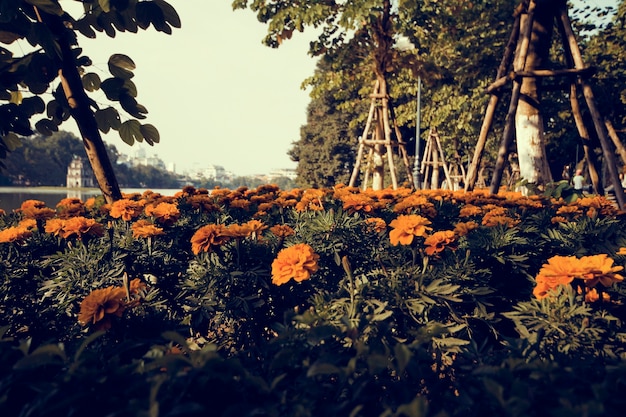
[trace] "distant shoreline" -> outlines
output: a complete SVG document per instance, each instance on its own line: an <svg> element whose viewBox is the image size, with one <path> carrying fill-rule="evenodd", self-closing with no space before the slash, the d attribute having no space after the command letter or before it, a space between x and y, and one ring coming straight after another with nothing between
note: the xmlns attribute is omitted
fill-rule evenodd
<svg viewBox="0 0 626 417"><path fill-rule="evenodd" d="M66 193L69 191L78 191L88 193L99 193L101 189L95 188L72 187L50 186L2 186L0 189L0 193L5 192L15 192L17 191L25 193Z"/></svg>

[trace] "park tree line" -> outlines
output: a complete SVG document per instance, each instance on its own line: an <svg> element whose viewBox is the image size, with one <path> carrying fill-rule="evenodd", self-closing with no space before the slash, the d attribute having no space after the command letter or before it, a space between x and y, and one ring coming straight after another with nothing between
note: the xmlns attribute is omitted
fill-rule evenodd
<svg viewBox="0 0 626 417"><path fill-rule="evenodd" d="M75 155L86 159L83 142L70 132L59 131L48 137L38 134L22 139L22 145L16 148L1 162L5 165L0 170L0 185L8 186L17 185L42 186L66 186L67 168ZM114 169L117 179L121 187L128 188L180 188L180 180L177 175L157 167L142 165L131 166L120 163L121 154L114 145L104 143Z"/></svg>
<svg viewBox="0 0 626 417"><path fill-rule="evenodd" d="M396 58L389 70L389 93L410 154L414 157L415 151L418 75L422 81L420 133L421 150L431 128L436 129L444 148L446 161L467 167L472 158L489 98L486 88L493 83L515 20L514 12L521 2L512 0L464 3L452 0L442 0L435 2L398 2L399 24L395 27L397 36L409 40L409 48L403 48L399 41L394 47ZM288 154L298 163L297 185L302 186L331 186L339 182L347 183L356 155L358 139L365 121L371 91L370 48L367 33L361 33L344 43L334 43L320 55L315 74L303 83L312 90L306 125L302 126L300 139L293 144ZM615 134L623 136L626 123L626 4L620 0L615 8L595 7L592 2L580 2L569 10L585 62L595 72L591 82L600 111ZM546 161L555 181L571 175L576 163L582 160L587 143L580 137L569 106L569 86L560 80L549 80L541 84L541 109L545 126ZM488 184L495 161L506 114L506 105L498 107L483 158L481 177ZM565 66L562 48L554 35L549 50L549 61L542 64L546 67L561 68ZM591 134L591 148L602 164L602 157L595 135ZM514 159L507 168L505 181L516 180ZM504 91L500 100L509 103L510 92ZM412 59L402 58L406 54L414 55ZM273 28L279 27L274 21Z"/></svg>
<svg viewBox="0 0 626 417"><path fill-rule="evenodd" d="M385 0L351 1L261 1L233 0L233 9L250 9L269 28L264 44L276 48L308 27L317 29L319 37L311 43L309 53L320 58L316 72L303 83L312 89L307 122L289 154L298 164L298 186L323 187L345 182L355 160L356 142L365 121L374 79L382 95L389 97L409 153L426 138L430 129L436 129L443 143L447 160L463 166L471 159L489 96L484 92L493 81L515 17L514 12L521 6L537 5L538 17L566 4L566 0L492 0L484 2ZM133 80L135 65L130 57L113 53L108 63L110 78L102 79L89 69L91 62L79 46L77 35L114 37L117 32L153 28L168 35L182 24L175 10L166 0L126 1L83 0L83 15L71 16L58 0L0 0L2 15L0 43L9 45L18 40L27 40L35 49L31 52L0 49L0 159L17 149L21 138L39 133L50 137L70 116L77 122L86 153L104 196L109 202L121 197L115 166L99 133L117 129L123 142L145 141L151 145L160 141L156 127L144 121L148 110L136 101L137 90ZM599 108L616 135L624 131L625 1L620 0L616 10L595 7L593 2L577 1L577 9L570 8L577 34L587 64L594 67ZM558 179L564 167L579 162L579 148L596 153L593 134L583 143L567 109L567 92L557 83L541 86L541 110L545 126L545 147L552 176ZM492 167L503 128L504 108L496 116L491 139L486 148L482 167L487 178ZM563 49L555 42L548 46L550 64L563 65ZM421 117L417 124L417 79L423 82ZM97 104L89 97L92 92L104 92L110 104ZM122 123L121 114L132 117ZM505 91L501 101L509 100Z"/></svg>
<svg viewBox="0 0 626 417"><path fill-rule="evenodd" d="M7 158L0 161L0 186L65 186L67 169L74 156L85 158L84 144L71 132L61 131L55 133L48 137L38 134L29 137L21 138L21 145L8 154ZM264 178L252 176L237 176L224 180L216 180L211 178L197 177L190 178L155 166L129 164L124 162L125 158L115 145L104 143L114 169L120 187L125 188L181 189L183 185L192 185L199 188L212 189L216 187L227 188L249 187L254 188L267 182ZM291 189L296 185L292 179L285 177L272 178L273 182L282 189Z"/></svg>

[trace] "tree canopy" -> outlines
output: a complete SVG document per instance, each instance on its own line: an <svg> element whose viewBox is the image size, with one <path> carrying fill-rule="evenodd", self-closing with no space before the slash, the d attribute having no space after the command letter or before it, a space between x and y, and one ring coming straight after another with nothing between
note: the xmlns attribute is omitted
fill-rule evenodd
<svg viewBox="0 0 626 417"><path fill-rule="evenodd" d="M103 80L94 72L89 71L91 60L78 45L79 34L93 39L99 32L113 38L119 32L133 32L151 27L160 32L171 33L173 27L181 27L180 18L173 7L164 0L83 0L81 10L74 16L64 8L59 0L0 0L0 44L8 45L25 40L30 47L24 48L22 42L16 47L0 47L0 137L0 159L20 144L19 136L29 136L36 131L44 135L50 135L58 130L60 125L71 116L77 121L91 164L106 199L116 199L121 195L100 134L111 129L118 131L122 139L129 144L144 140L151 145L159 141L158 131L153 125L139 122L146 117L147 109L136 101L137 89L132 80L135 65L130 57L120 54L112 54L108 62L110 77ZM101 105L88 95L100 89L114 105ZM122 121L118 106L132 118Z"/></svg>
<svg viewBox="0 0 626 417"><path fill-rule="evenodd" d="M521 2L513 0L465 3L451 0L417 2L409 1L392 2L392 26L393 44L390 51L388 92L393 103L397 122L407 133L416 128L417 76L423 80L420 132L423 139L429 127L437 127L448 161L466 165L471 159L489 98L486 89L494 80L513 26L515 9ZM340 2L336 1L273 1L235 0L233 8L250 8L269 29L263 43L272 47L278 47L289 38L306 29L317 31L318 38L311 43L309 54L321 57L318 69L304 84L312 88L308 122L290 153L299 166L301 184L319 183L310 172L316 167L324 166L327 172L333 172L333 161L352 159L356 148L358 129L365 124L373 77L371 69L374 39L368 26L374 23L385 2L381 0ZM623 129L623 82L620 74L625 49L623 43L623 1L617 12L609 7L598 7L588 2L579 2L570 9L587 64L597 67L597 95L607 117L618 123L617 130ZM541 110L545 113L548 160L555 178L560 178L563 167L575 161L580 139L568 108L567 92L557 82L544 88ZM488 171L492 167L502 130L507 106L499 106L483 161ZM333 123L341 119L348 121L347 138L342 134L333 134L324 126L313 126L319 123ZM345 150L345 155L329 154L320 146L330 135L340 141L331 146L338 151ZM312 117L312 109L321 107L336 109L328 118ZM561 66L559 45L551 47L551 62ZM413 136L408 147L410 153L415 143ZM509 98L505 91L501 101L507 103ZM593 46L610 42L612 47ZM604 89L612 93L605 96Z"/></svg>

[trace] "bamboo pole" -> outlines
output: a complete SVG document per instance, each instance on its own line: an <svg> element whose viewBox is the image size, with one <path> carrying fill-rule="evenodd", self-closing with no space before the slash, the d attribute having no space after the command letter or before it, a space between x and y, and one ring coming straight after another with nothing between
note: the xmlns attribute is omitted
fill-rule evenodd
<svg viewBox="0 0 626 417"><path fill-rule="evenodd" d="M508 112L506 118L504 131L495 166L490 187L491 194L497 194L502 178L504 168L511 144L512 144L515 131L515 117L517 110L521 89L521 83L516 78L513 82L513 89ZM528 7L526 18L521 18L521 22L523 26L521 42L515 61L516 66L515 70L520 69L525 69L526 60L528 52L534 18L534 14L536 5L534 0L530 0Z"/></svg>
<svg viewBox="0 0 626 417"><path fill-rule="evenodd" d="M611 150L609 141L607 140L606 127L598 110L591 87L586 80L581 79L584 97L592 117L595 129L599 139L609 172L609 177L614 187L615 196L620 209L624 208L626 200L617 169L614 156ZM575 67L580 68L584 67L582 56L573 32L566 7L562 7L559 11L559 15L574 61Z"/></svg>
<svg viewBox="0 0 626 417"><path fill-rule="evenodd" d="M362 134L360 141L354 168L350 179L349 186L352 187L355 185L358 175L361 161L363 156L364 147L366 143L367 137L373 118L375 110L375 98L372 98L369 112L365 127ZM374 94L378 93L379 84L378 79L374 85Z"/></svg>
<svg viewBox="0 0 626 417"><path fill-rule="evenodd" d="M488 134L491 128L497 105L499 101L501 92L497 91L491 95L486 111L480 131L472 161L469 167L465 181L465 191L472 191L478 178L478 173L482 158ZM504 75L511 64L515 49L518 40L520 28L520 8L518 7L515 18L515 22L508 41L504 54L498 69L496 79L500 78Z"/></svg>

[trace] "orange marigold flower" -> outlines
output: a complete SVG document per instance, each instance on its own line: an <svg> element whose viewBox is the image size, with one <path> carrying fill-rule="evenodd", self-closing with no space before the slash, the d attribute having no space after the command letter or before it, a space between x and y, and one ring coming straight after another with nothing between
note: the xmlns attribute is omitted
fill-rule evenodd
<svg viewBox="0 0 626 417"><path fill-rule="evenodd" d="M448 230L444 230L442 231L438 231L427 237L424 242L426 246L425 253L430 256L437 253L441 252L447 247L455 250L454 244L456 237L454 231Z"/></svg>
<svg viewBox="0 0 626 417"><path fill-rule="evenodd" d="M623 266L613 266L614 260L606 254L597 254L599 255L585 256L580 258L581 270L581 274L587 287L594 287L598 284L608 287L612 285L613 283L623 281L623 277L616 273L624 269Z"/></svg>
<svg viewBox="0 0 626 417"><path fill-rule="evenodd" d="M37 222L35 219L27 218L28 219L24 219L19 222L18 227L25 228L23 229L31 230L37 227Z"/></svg>
<svg viewBox="0 0 626 417"><path fill-rule="evenodd" d="M261 235L262 231L267 229L269 227L262 222L254 219L249 221L244 224L251 229L253 237L257 238Z"/></svg>
<svg viewBox="0 0 626 417"><path fill-rule="evenodd" d="M578 215L582 214L582 212L578 206L576 205L568 205L566 206L562 206L557 209L556 214L559 215L571 214Z"/></svg>
<svg viewBox="0 0 626 417"><path fill-rule="evenodd" d="M226 227L226 232L230 237L237 238L244 238L250 236L252 233L252 229L248 225L244 224L241 225L237 224L231 224Z"/></svg>
<svg viewBox="0 0 626 417"><path fill-rule="evenodd" d="M477 223L473 221L468 221L470 222L460 222L455 225L454 232L455 233L459 236L465 236L471 231L479 227L478 223Z"/></svg>
<svg viewBox="0 0 626 417"><path fill-rule="evenodd" d="M97 289L93 291L81 302L80 311L78 315L78 321L82 326L93 325L95 330L108 330L111 326L111 318L114 316L121 317L122 314L126 307L126 303L124 299L126 292L123 288L111 286L103 289Z"/></svg>
<svg viewBox="0 0 626 417"><path fill-rule="evenodd" d="M270 232L274 234L276 237L281 238L285 238L296 234L293 228L287 225L275 225L269 228Z"/></svg>
<svg viewBox="0 0 626 417"><path fill-rule="evenodd" d="M0 243L8 243L10 242L21 243L32 236L32 231L26 228L18 226L14 226L0 231Z"/></svg>
<svg viewBox="0 0 626 417"><path fill-rule="evenodd" d="M369 197L365 195L361 194L345 194L340 196L343 203L343 209L351 213L362 211L368 213L372 211L373 207L373 200Z"/></svg>
<svg viewBox="0 0 626 417"><path fill-rule="evenodd" d="M229 207L232 208L238 208L242 209L247 210L249 209L251 204L250 201L242 198L238 198L233 200L229 203Z"/></svg>
<svg viewBox="0 0 626 417"><path fill-rule="evenodd" d="M319 257L308 244L301 243L281 250L272 264L272 282L277 285L282 285L293 279L297 282L301 282L310 278L311 274L317 271L319 267L317 263Z"/></svg>
<svg viewBox="0 0 626 417"><path fill-rule="evenodd" d="M138 278L135 278L129 282L129 291L131 295L136 295L142 292L147 288L147 284L142 281L142 280Z"/></svg>
<svg viewBox="0 0 626 417"><path fill-rule="evenodd" d="M461 208L459 213L459 217L463 218L466 217L471 217L473 216L480 215L482 212L481 208L477 206L471 204L467 204Z"/></svg>
<svg viewBox="0 0 626 417"><path fill-rule="evenodd" d="M134 218L138 217L142 213L143 209L143 202L136 201L124 198L116 201L112 203L110 208L109 215L114 218L121 218L125 221L130 221Z"/></svg>
<svg viewBox="0 0 626 417"><path fill-rule="evenodd" d="M564 217L560 216L556 216L552 218L551 221L553 224L560 223L565 223L569 221Z"/></svg>
<svg viewBox="0 0 626 417"><path fill-rule="evenodd" d="M596 288L589 288L585 293L585 302L590 303L594 303L600 301L600 294ZM607 293L603 291L602 294L602 302L610 302L610 295Z"/></svg>
<svg viewBox="0 0 626 417"><path fill-rule="evenodd" d="M160 228L154 225L150 220L140 219L133 223L131 227L134 239L141 238L147 238L156 236L164 234L163 228Z"/></svg>
<svg viewBox="0 0 626 417"><path fill-rule="evenodd" d="M226 227L222 224L210 224L202 227L195 232L191 239L192 248L192 252L196 255L203 251L206 252L210 251L212 247L217 247L227 242L230 238Z"/></svg>
<svg viewBox="0 0 626 417"><path fill-rule="evenodd" d="M514 227L519 221L504 215L492 215L488 213L483 217L482 224L488 227L493 227L498 225L502 225L510 227Z"/></svg>
<svg viewBox="0 0 626 417"><path fill-rule="evenodd" d="M45 202L37 200L27 200L22 203L21 207L17 211L21 212L26 218L30 218L38 220L46 220L55 217L56 211L50 208L46 207Z"/></svg>
<svg viewBox="0 0 626 417"><path fill-rule="evenodd" d="M626 247L620 247L620 248L616 254L619 255L626 255Z"/></svg>
<svg viewBox="0 0 626 417"><path fill-rule="evenodd" d="M154 217L157 222L161 224L166 226L170 226L178 220L180 216L180 212L176 204L172 203L165 202L161 202L155 205L150 205L146 206L145 210L145 214L148 216Z"/></svg>
<svg viewBox="0 0 626 417"><path fill-rule="evenodd" d="M68 219L64 222L61 236L66 239L75 235L79 239L81 239L85 236L95 236L100 237L104 235L104 226L96 221L95 219L80 216L74 217Z"/></svg>
<svg viewBox="0 0 626 417"><path fill-rule="evenodd" d="M53 218L46 221L45 226L45 232L48 233L52 234L56 236L62 236L64 228L65 222L67 220L57 218Z"/></svg>
<svg viewBox="0 0 626 417"><path fill-rule="evenodd" d="M419 215L411 215L401 215L391 221L390 226L395 228L389 233L391 244L395 246L399 244L406 245L410 245L413 241L414 237L424 237L428 231L433 229L427 226L432 223L427 219Z"/></svg>
<svg viewBox="0 0 626 417"><path fill-rule="evenodd" d="M416 210L420 213L430 217L435 217L437 213L436 209L433 203L430 202L426 196L417 194L413 194L407 196L400 201L394 206L393 211L397 213L407 213Z"/></svg>
<svg viewBox="0 0 626 417"><path fill-rule="evenodd" d="M547 288L546 293L548 289L553 289L560 285L566 285L571 283L574 279L576 277L581 275L580 262L576 257L568 256L555 256L550 258L546 264L543 264L536 278L537 283Z"/></svg>
<svg viewBox="0 0 626 417"><path fill-rule="evenodd" d="M76 216L83 215L85 211L85 208L82 202L79 198L72 198L68 197L63 199L57 203L56 208L59 214L59 216L64 218Z"/></svg>
<svg viewBox="0 0 626 417"><path fill-rule="evenodd" d="M95 206L97 201L96 197L90 197L85 201L84 206L89 210L93 209Z"/></svg>
<svg viewBox="0 0 626 417"><path fill-rule="evenodd" d="M387 225L385 221L381 218L375 217L371 217L373 218L367 218L365 221L368 226L372 228L375 232L380 233L386 230Z"/></svg>

